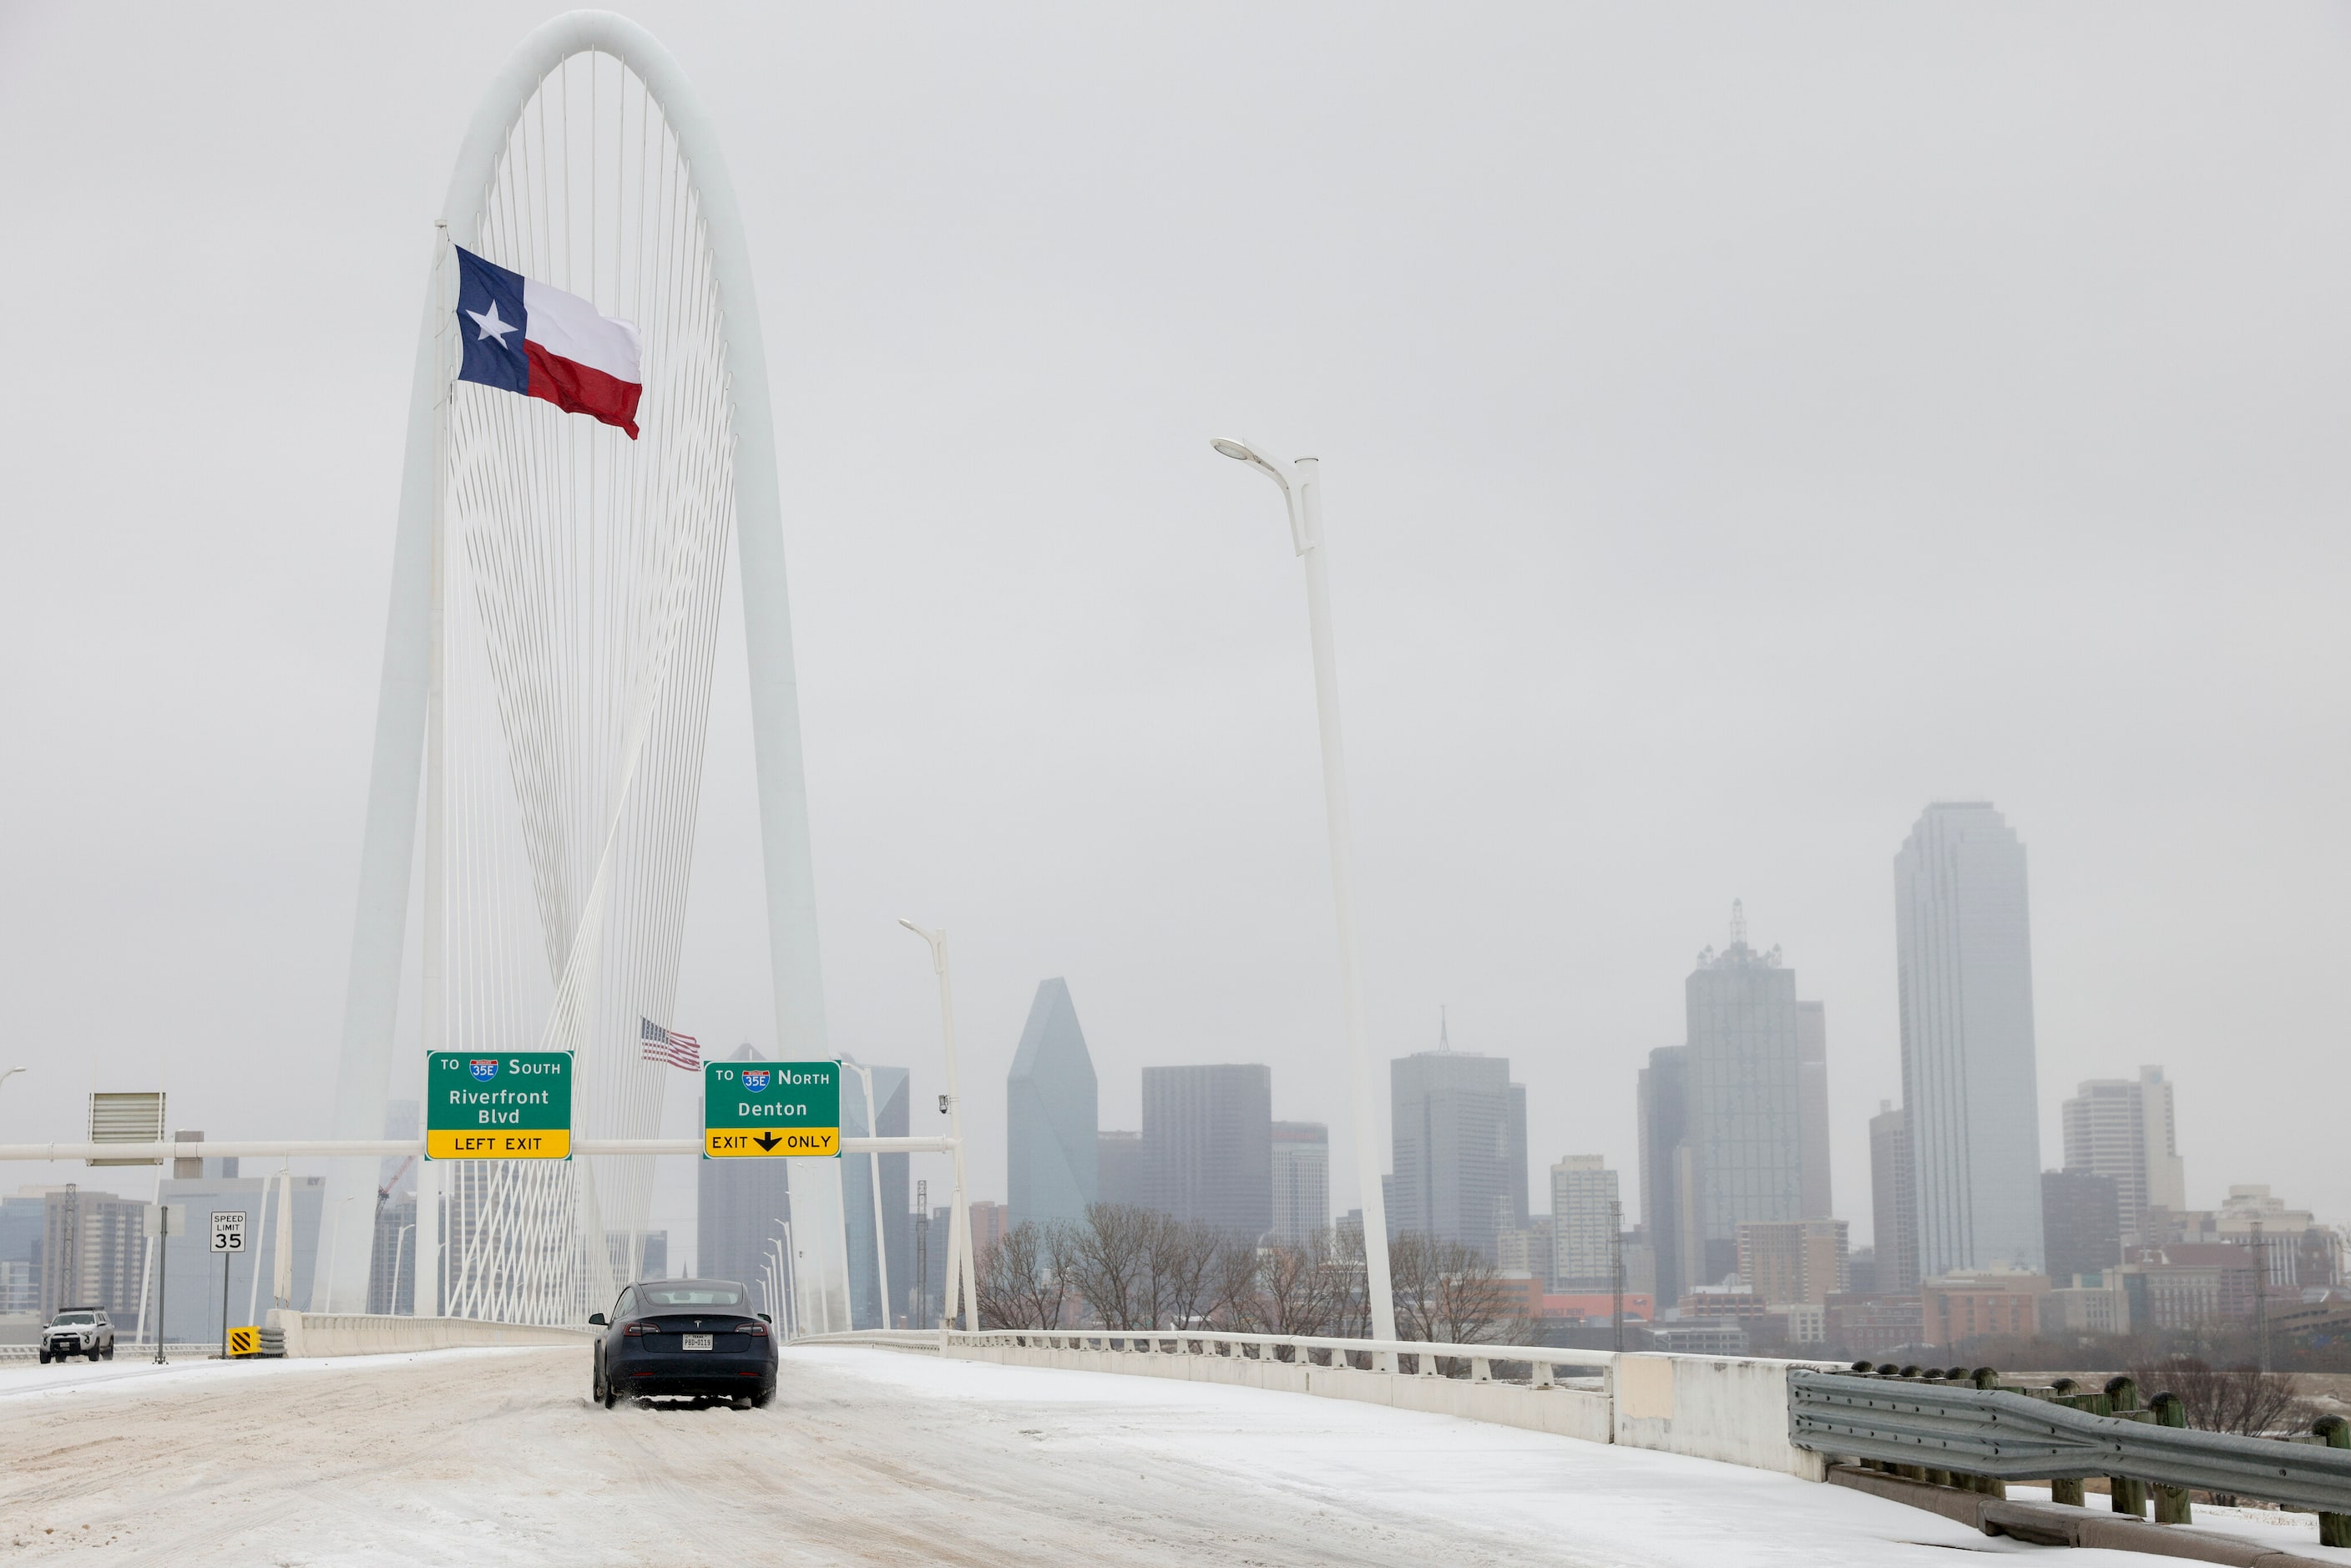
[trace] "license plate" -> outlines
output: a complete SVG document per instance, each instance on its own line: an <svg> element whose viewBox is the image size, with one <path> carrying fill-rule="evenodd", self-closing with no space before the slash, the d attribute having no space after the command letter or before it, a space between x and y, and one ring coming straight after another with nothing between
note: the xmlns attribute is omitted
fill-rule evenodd
<svg viewBox="0 0 2351 1568"><path fill-rule="evenodd" d="M709 1333L687 1333L683 1336L683 1348L686 1351L709 1351L713 1349L713 1335Z"/></svg>

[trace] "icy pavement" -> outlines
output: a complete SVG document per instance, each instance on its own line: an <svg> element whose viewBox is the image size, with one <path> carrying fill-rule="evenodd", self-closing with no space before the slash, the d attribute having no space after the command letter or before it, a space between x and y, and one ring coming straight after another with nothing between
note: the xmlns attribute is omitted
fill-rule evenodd
<svg viewBox="0 0 2351 1568"><path fill-rule="evenodd" d="M459 1352L327 1362L37 1366L0 1370L0 1563L393 1564L960 1564L1054 1568L1123 1564L1625 1565L1629 1568L1950 1568L1949 1550L2041 1555L1898 1504L1781 1476L1366 1405L1130 1376L1012 1369L869 1349L790 1350L778 1402L765 1412L602 1409L588 1402L586 1352L563 1348ZM2147 1558L2076 1551L2064 1568L2146 1568Z"/></svg>

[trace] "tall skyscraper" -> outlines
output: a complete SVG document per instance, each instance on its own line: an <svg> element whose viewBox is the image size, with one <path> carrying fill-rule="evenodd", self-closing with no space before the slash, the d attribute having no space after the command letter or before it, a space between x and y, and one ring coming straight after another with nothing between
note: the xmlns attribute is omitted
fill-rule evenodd
<svg viewBox="0 0 2351 1568"><path fill-rule="evenodd" d="M2096 1273L2120 1265L2123 1256L2123 1229L2116 1180L2081 1168L2043 1173L2043 1228L2046 1268L2053 1282L2062 1288L2078 1275Z"/></svg>
<svg viewBox="0 0 2351 1568"><path fill-rule="evenodd" d="M2040 1182L2041 1169L2025 852L2016 834L1988 802L1930 804L1895 859L1898 981L1905 1107L1914 1165L1921 1272L1927 1276L2007 1266L2038 1273L2043 1266Z"/></svg>
<svg viewBox="0 0 2351 1568"><path fill-rule="evenodd" d="M1098 1095L1096 1076L1065 980L1056 977L1040 983L1008 1080L1008 1199L1010 1224L1081 1219L1098 1192Z"/></svg>
<svg viewBox="0 0 2351 1568"><path fill-rule="evenodd" d="M2146 1228L2147 1209L2158 1206L2176 1213L2185 1208L2184 1165L2178 1152L2172 1084L2165 1081L2160 1067L2142 1067L2138 1080L2096 1080L2081 1082L2076 1096L2063 1103L2062 1122L2065 1169L2094 1172L2115 1182L2122 1232L2133 1242Z"/></svg>
<svg viewBox="0 0 2351 1568"><path fill-rule="evenodd" d="M1097 1136L1097 1202L1147 1207L1151 1199L1147 1170L1144 1161L1141 1132L1127 1130L1102 1130Z"/></svg>
<svg viewBox="0 0 2351 1568"><path fill-rule="evenodd" d="M778 1247L784 1240L783 1225L790 1216L786 1161L763 1159L705 1159L697 1161L697 1197L695 1268L698 1277L739 1281L758 1293L771 1239ZM762 1053L747 1042L729 1053L726 1061L759 1061Z"/></svg>
<svg viewBox="0 0 2351 1568"><path fill-rule="evenodd" d="M1606 1292L1614 1289L1614 1241L1622 1222L1617 1172L1605 1167L1604 1155L1566 1155L1550 1168L1552 1226L1552 1280L1554 1290L1566 1293Z"/></svg>
<svg viewBox="0 0 2351 1568"><path fill-rule="evenodd" d="M1501 1229L1521 1228L1526 1212L1522 1090L1514 1095L1507 1059L1450 1050L1442 1041L1439 1049L1391 1061L1393 1183L1389 1218L1392 1230L1467 1244L1493 1260Z"/></svg>
<svg viewBox="0 0 2351 1568"><path fill-rule="evenodd" d="M1698 1283L1715 1283L1738 1270L1738 1228L1741 1223L1791 1221L1805 1217L1800 1009L1792 971L1782 966L1777 948L1760 954L1748 944L1742 906L1734 902L1730 943L1719 954L1706 952L1686 981L1688 1063L1687 1136L1698 1237L1685 1239L1686 1258L1694 1258L1702 1272Z"/></svg>
<svg viewBox="0 0 2351 1568"><path fill-rule="evenodd" d="M101 1306L119 1325L135 1325L139 1320L142 1264L148 1240L144 1204L112 1194L85 1191L75 1183L45 1193L40 1309L45 1322L63 1306Z"/></svg>
<svg viewBox="0 0 2351 1568"><path fill-rule="evenodd" d="M1824 1004L1819 1001L1798 1001L1796 1014L1798 1047L1802 1215L1807 1218L1827 1218L1833 1216L1834 1200L1831 1176L1825 1016Z"/></svg>
<svg viewBox="0 0 2351 1568"><path fill-rule="evenodd" d="M1255 1241L1273 1228L1272 1133L1270 1068L1259 1063L1147 1067L1142 1073L1142 1144L1151 1206L1180 1219L1198 1221L1238 1238Z"/></svg>
<svg viewBox="0 0 2351 1568"><path fill-rule="evenodd" d="M1691 1201L1687 1115L1688 1051L1686 1046L1655 1048L1638 1076L1638 1128L1642 1225L1654 1253L1659 1299L1672 1301L1703 1280L1702 1265L1687 1244L1698 1234Z"/></svg>
<svg viewBox="0 0 2351 1568"><path fill-rule="evenodd" d="M1331 1224L1329 1192L1329 1145L1327 1125L1317 1123L1273 1122L1270 1129L1273 1201L1272 1235L1276 1240L1297 1246L1330 1229Z"/></svg>
<svg viewBox="0 0 2351 1568"><path fill-rule="evenodd" d="M1917 1289L1919 1279L1913 1163L1905 1112L1882 1100L1880 1113L1870 1121L1873 1222L1876 1275L1873 1290L1887 1293L1906 1293Z"/></svg>

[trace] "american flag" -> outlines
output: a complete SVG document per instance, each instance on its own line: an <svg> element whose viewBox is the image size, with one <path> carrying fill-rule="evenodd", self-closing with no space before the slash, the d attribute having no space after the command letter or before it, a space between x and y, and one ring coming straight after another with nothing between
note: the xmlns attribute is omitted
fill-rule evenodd
<svg viewBox="0 0 2351 1568"><path fill-rule="evenodd" d="M687 1071L698 1071L701 1065L698 1042L692 1037L666 1030L648 1019L641 1018L641 1039L643 1042L643 1060L653 1062L665 1062Z"/></svg>

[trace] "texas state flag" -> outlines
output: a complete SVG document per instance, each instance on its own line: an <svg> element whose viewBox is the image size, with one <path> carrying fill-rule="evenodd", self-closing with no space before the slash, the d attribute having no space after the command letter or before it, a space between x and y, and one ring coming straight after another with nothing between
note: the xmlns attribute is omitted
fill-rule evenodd
<svg viewBox="0 0 2351 1568"><path fill-rule="evenodd" d="M464 361L458 378L548 401L566 412L581 413L638 437L635 416L642 388L639 339L633 324L604 316L587 299L528 278L457 246L460 272L458 314Z"/></svg>

